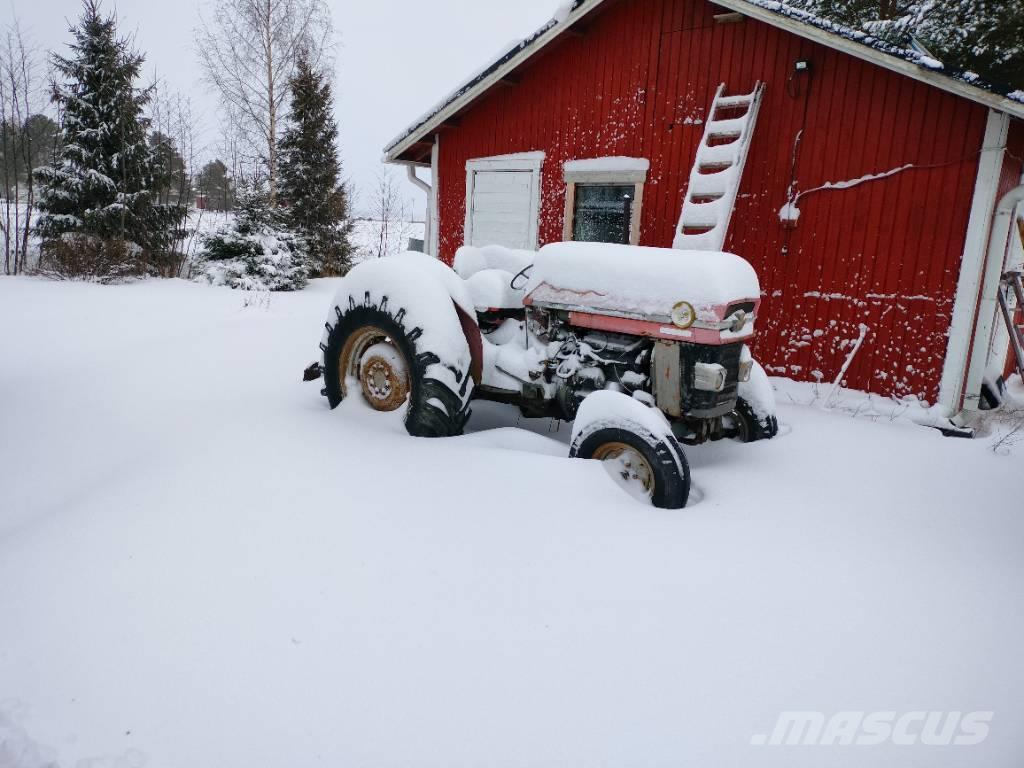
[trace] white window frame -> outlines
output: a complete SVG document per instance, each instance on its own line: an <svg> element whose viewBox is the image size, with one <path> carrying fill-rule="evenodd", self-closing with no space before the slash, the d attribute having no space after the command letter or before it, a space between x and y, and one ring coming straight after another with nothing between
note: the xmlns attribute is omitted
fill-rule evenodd
<svg viewBox="0 0 1024 768"><path fill-rule="evenodd" d="M530 196L529 230L527 248L536 250L539 240L539 218L542 169L545 157L545 152L529 152L516 154L471 159L466 162L467 177L466 182L464 244L472 243L473 232L473 205L476 174L480 172L509 171L532 172Z"/></svg>
<svg viewBox="0 0 1024 768"><path fill-rule="evenodd" d="M634 193L631 207L629 245L638 245L640 241L640 227L645 185L649 170L649 161L642 158L594 158L590 160L577 160L564 163L564 177L566 185L565 206L563 225L563 241L573 240L576 191L576 185L607 185L634 186Z"/></svg>

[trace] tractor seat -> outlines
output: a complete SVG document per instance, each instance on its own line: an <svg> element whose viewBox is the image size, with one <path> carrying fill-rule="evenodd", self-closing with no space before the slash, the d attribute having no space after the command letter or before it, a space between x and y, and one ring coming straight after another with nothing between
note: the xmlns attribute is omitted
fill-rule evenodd
<svg viewBox="0 0 1024 768"><path fill-rule="evenodd" d="M493 309L521 309L527 280L525 275L515 278L524 270L530 268L537 252L511 249L500 246L487 246L481 247L463 246L456 253L453 268L465 282L476 309L481 312ZM511 287L514 280L516 287Z"/></svg>

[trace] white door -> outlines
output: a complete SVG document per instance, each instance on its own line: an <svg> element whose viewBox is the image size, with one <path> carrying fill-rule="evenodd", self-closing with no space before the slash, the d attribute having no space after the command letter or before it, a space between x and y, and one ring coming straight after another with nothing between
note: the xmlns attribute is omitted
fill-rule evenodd
<svg viewBox="0 0 1024 768"><path fill-rule="evenodd" d="M467 164L467 206L465 243L474 246L499 245L511 248L532 250L537 248L540 177L543 155L539 153L471 160Z"/></svg>
<svg viewBox="0 0 1024 768"><path fill-rule="evenodd" d="M533 172L529 171L483 171L475 174L472 208L472 240L469 245L480 246L495 244L517 249L526 249L531 247L530 241L532 202L531 196Z"/></svg>

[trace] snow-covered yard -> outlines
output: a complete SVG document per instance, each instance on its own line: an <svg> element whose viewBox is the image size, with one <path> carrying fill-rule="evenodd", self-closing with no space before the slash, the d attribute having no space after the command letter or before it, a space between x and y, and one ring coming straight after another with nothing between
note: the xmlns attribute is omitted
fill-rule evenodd
<svg viewBox="0 0 1024 768"><path fill-rule="evenodd" d="M695 486L689 509L670 512L641 506L616 488L598 464L563 459L569 429L542 420L520 425L514 410L480 404L466 437L437 441L409 439L396 418L374 414L352 398L333 413L300 371L314 359L333 280L243 308L243 294L172 280L110 287L19 278L0 282L0 766L168 767L339 766L1014 766L1024 754L1024 518L1021 506L1024 436L1009 417L977 441L957 440L885 415L865 419L862 405L827 412L810 404L811 388L779 384L783 436L757 445L716 444L688 450ZM772 732L781 711L993 712L987 740L972 746L756 746L751 737Z"/></svg>

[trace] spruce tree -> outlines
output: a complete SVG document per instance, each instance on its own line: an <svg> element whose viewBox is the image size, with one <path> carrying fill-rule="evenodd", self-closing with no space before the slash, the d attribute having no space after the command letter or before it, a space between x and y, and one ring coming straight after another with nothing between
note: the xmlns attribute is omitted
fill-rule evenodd
<svg viewBox="0 0 1024 768"><path fill-rule="evenodd" d="M919 7L909 19L908 26L912 34L940 59L947 71L965 76L969 80L977 79L1003 93L1024 89L1024 4L1017 0L1006 2L1002 0L958 0L957 2L941 3L919 2Z"/></svg>
<svg viewBox="0 0 1024 768"><path fill-rule="evenodd" d="M895 48L907 51L922 48L939 60L943 72L1003 93L1024 90L1024 2L1020 0L949 0L943 3L932 0L788 0L787 4L863 32Z"/></svg>
<svg viewBox="0 0 1024 768"><path fill-rule="evenodd" d="M205 209L216 211L228 211L234 206L234 192L232 180L228 173L227 166L218 158L207 163L199 173L196 183L197 192L203 197Z"/></svg>
<svg viewBox="0 0 1024 768"><path fill-rule="evenodd" d="M289 291L301 289L306 285L308 274L306 260L297 239L284 222L285 212L270 205L269 195L265 185L255 184L240 194L237 208L229 226L203 238L204 248L203 258L199 266L199 277L213 284L251 291Z"/></svg>
<svg viewBox="0 0 1024 768"><path fill-rule="evenodd" d="M339 182L340 170L337 149L337 127L332 114L332 89L324 74L313 69L306 55L299 55L294 76L289 83L291 96L290 123L280 142L280 196L287 208L288 222L299 238L306 253L311 274L315 276L344 274L350 267L353 249L350 240L352 225L345 186Z"/></svg>
<svg viewBox="0 0 1024 768"><path fill-rule="evenodd" d="M61 82L55 83L53 96L61 115L59 150L54 164L38 170L36 176L43 187L39 207L42 212L36 228L46 249L67 242L69 236L99 252L107 250L150 257L167 244L174 215L165 207L155 205L152 194L157 166L146 136L148 124L142 113L150 98L150 90L135 87L145 57L132 50L129 39L117 37L115 16L101 16L99 0L84 0L82 17L71 30L70 56L53 55L53 64Z"/></svg>

